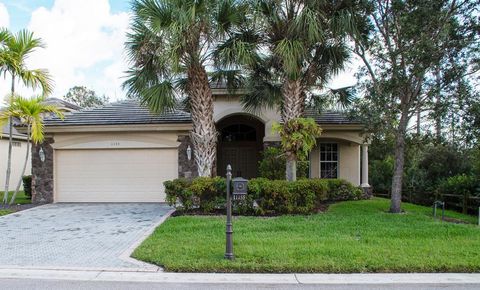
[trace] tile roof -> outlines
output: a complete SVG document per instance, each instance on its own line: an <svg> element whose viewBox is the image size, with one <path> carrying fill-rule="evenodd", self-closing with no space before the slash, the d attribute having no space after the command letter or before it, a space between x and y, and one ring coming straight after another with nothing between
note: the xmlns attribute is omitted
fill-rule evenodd
<svg viewBox="0 0 480 290"><path fill-rule="evenodd" d="M27 136L24 134L20 133L16 130L15 125L18 125L20 122L16 119L14 119L13 122L14 126L12 129L12 136L13 138L17 137L20 138L24 138ZM8 137L9 135L9 122L6 123L1 129L0 135L4 137Z"/></svg>
<svg viewBox="0 0 480 290"><path fill-rule="evenodd" d="M95 108L81 110L67 114L63 120L55 116L49 117L45 119L45 126L73 126L96 125L111 125L134 124L155 124L178 123L190 123L191 119L190 114L184 111L176 109L160 114L153 114L146 108L140 105L137 101L131 100L124 101L108 104L104 106Z"/></svg>
<svg viewBox="0 0 480 290"><path fill-rule="evenodd" d="M83 108L79 106L66 101L58 98L52 97L48 97L44 102L44 104L53 105L54 105L61 108L66 108L73 111L81 110Z"/></svg>
<svg viewBox="0 0 480 290"><path fill-rule="evenodd" d="M180 123L191 123L191 118L189 113L180 109L176 109L160 114L153 114L145 107L140 105L138 101L130 100L113 103L100 107L75 111L65 115L64 121L55 116L45 118L45 126L73 126L96 125L117 125L140 124L157 124ZM360 122L349 117L344 113L332 111L326 111L321 113L308 107L305 112L305 117L313 118L318 124L344 125L360 125Z"/></svg>
<svg viewBox="0 0 480 290"><path fill-rule="evenodd" d="M307 108L305 111L305 117L312 118L320 125L325 124L330 124L334 125L336 124L340 125L342 124L351 125L362 124L359 121L349 117L345 114L340 112L331 111L327 111L320 113L318 111L311 108Z"/></svg>

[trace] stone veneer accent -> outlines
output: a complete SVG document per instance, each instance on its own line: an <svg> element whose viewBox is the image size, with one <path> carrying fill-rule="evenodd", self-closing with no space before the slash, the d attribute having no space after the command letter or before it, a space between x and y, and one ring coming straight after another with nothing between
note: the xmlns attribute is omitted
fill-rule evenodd
<svg viewBox="0 0 480 290"><path fill-rule="evenodd" d="M54 182L53 177L53 147L50 145L54 143L54 139L52 137L48 137L40 144L33 144L32 151L32 203L37 204L52 203L53 201ZM45 154L45 159L43 163L40 159L39 152L42 147Z"/></svg>
<svg viewBox="0 0 480 290"><path fill-rule="evenodd" d="M194 158L194 148L189 135L179 135L177 141L181 143L178 148L178 176L185 178L193 178L198 176L198 172L196 164ZM192 150L192 155L191 160L188 160L187 153L187 149L189 145Z"/></svg>

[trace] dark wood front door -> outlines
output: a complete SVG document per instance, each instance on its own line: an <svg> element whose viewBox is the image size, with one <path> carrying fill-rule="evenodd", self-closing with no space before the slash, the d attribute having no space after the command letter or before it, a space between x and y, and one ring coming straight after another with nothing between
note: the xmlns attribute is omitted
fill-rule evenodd
<svg viewBox="0 0 480 290"><path fill-rule="evenodd" d="M219 175L225 176L226 172L226 168L229 163L232 167L232 173L233 177L243 177L248 179L258 177L258 169L259 155L258 148L256 143L248 145L246 144L234 146L222 146L219 153L218 164L219 168L218 169Z"/></svg>
<svg viewBox="0 0 480 290"><path fill-rule="evenodd" d="M232 165L232 177L241 177L249 179L258 177L258 164L260 160L263 146L264 128L264 124L257 120L250 117L242 116L233 116L223 120L216 125L219 132L219 137L217 151L217 174L225 177L227 165Z"/></svg>

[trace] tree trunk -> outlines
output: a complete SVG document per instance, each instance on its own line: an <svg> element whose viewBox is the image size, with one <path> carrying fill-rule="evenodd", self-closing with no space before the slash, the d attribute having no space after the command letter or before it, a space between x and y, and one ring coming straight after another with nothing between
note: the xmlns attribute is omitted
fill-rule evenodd
<svg viewBox="0 0 480 290"><path fill-rule="evenodd" d="M6 172L5 189L2 202L5 206L8 203L9 187L10 178L11 174L11 163L12 153L13 131L13 118L9 116L9 143L8 147L7 166ZM11 92L10 103L10 107L12 104L13 98L15 90L15 75L12 75Z"/></svg>
<svg viewBox="0 0 480 290"><path fill-rule="evenodd" d="M436 79L436 92L437 92L435 108L435 129L436 141L439 145L442 141L442 120L441 111L443 110L441 102L441 96L440 92L441 84L441 76L440 67L437 66L435 75Z"/></svg>
<svg viewBox="0 0 480 290"><path fill-rule="evenodd" d="M20 178L14 193L11 198L9 205L13 205L13 204L18 193L20 189L20 187L23 181L23 177L25 173L26 167L27 167L30 150L30 130L31 126L29 123L27 126L27 144L25 160Z"/></svg>
<svg viewBox="0 0 480 290"><path fill-rule="evenodd" d="M402 113L399 125L396 133L395 142L395 152L394 169L392 181L391 196L391 202L390 213L400 213L401 211L402 188L404 165L405 139L406 130L408 123L408 112L402 109Z"/></svg>
<svg viewBox="0 0 480 290"><path fill-rule="evenodd" d="M291 80L287 79L284 84L282 88L283 98L284 100L283 104L282 117L284 124L291 120L302 117L304 109L304 100L302 96L303 88L300 80ZM297 158L295 152L285 152L287 157L286 168L286 179L289 181L296 181L296 166Z"/></svg>
<svg viewBox="0 0 480 290"><path fill-rule="evenodd" d="M198 64L188 69L188 81L187 90L190 97L191 107L191 114L193 125L193 129L191 133L191 137L194 148L194 156L198 171L198 176L208 177L212 175L212 171L216 156L216 152L217 134L213 117L213 98L206 71L202 65Z"/></svg>
<svg viewBox="0 0 480 290"><path fill-rule="evenodd" d="M296 172L296 165L297 161L295 157L295 156L290 155L287 157L286 166L286 179L289 181L294 181L297 179Z"/></svg>
<svg viewBox="0 0 480 290"><path fill-rule="evenodd" d="M417 108L416 117L416 127L417 135L419 136L421 133L421 112L420 108L421 107Z"/></svg>

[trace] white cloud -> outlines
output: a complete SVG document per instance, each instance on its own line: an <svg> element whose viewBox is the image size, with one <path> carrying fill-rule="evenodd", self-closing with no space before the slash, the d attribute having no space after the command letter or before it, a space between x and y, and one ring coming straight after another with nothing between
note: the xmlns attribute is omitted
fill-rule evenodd
<svg viewBox="0 0 480 290"><path fill-rule="evenodd" d="M93 89L99 94L105 94L114 98L121 98L125 95L120 88L121 80L118 80L124 70L123 49L130 16L125 12L112 14L108 0L85 0L81 1L69 0L56 0L51 8L40 7L33 11L28 29L34 32L36 36L42 38L46 45L46 49L40 49L33 53L28 62L30 68L45 68L49 70L55 82L54 96L58 97L64 95L69 88L76 85L84 85Z"/></svg>
<svg viewBox="0 0 480 290"><path fill-rule="evenodd" d="M8 11L6 7L3 3L0 3L0 27L7 27L8 29L9 25L10 19Z"/></svg>

